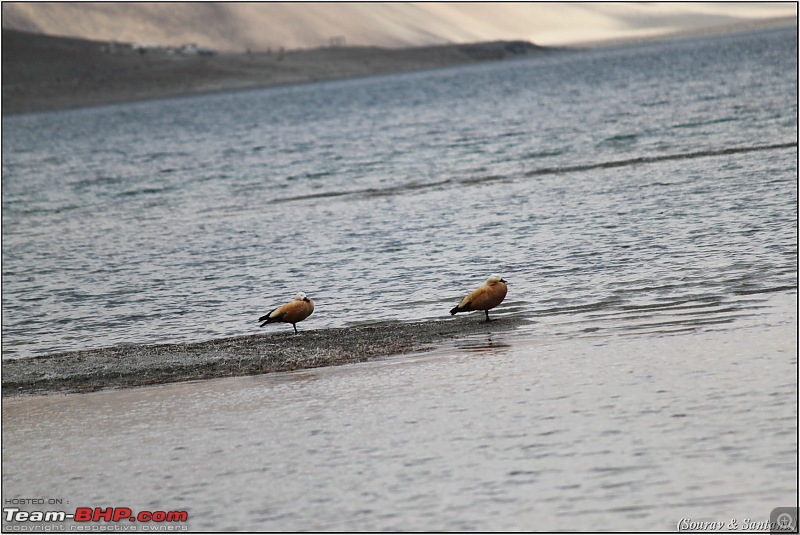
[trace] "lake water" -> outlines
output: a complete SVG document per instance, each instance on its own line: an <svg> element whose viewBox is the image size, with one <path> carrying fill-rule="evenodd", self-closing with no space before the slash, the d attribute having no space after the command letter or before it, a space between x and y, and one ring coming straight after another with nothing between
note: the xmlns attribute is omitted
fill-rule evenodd
<svg viewBox="0 0 800 535"><path fill-rule="evenodd" d="M443 318L461 296L498 271L512 284L504 309L548 323L573 323L591 317L592 327L665 329L732 320L770 292L797 290L797 74L795 29L588 52L555 54L529 60L229 94L3 118L3 357L10 358L113 345L196 341L258 332L257 317L304 290L318 306L303 328L321 328L369 321Z"/></svg>
<svg viewBox="0 0 800 535"><path fill-rule="evenodd" d="M59 497L93 506L187 509L196 529L470 530L603 529L673 529L682 518L768 520L771 508L797 503L797 36L795 28L581 52L557 53L524 60L398 75L3 118L3 359L122 344L198 341L258 332L258 316L304 290L318 305L301 330L384 320L442 319L463 294L497 271L510 281L508 297L492 316L519 315L529 320L516 330L468 338L436 352L330 369L91 394L8 400L3 405L3 493L21 497Z"/></svg>

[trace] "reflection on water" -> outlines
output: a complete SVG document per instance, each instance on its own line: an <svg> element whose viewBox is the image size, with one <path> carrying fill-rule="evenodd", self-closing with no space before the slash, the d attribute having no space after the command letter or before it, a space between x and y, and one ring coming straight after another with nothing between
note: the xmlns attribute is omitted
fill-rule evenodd
<svg viewBox="0 0 800 535"><path fill-rule="evenodd" d="M456 530L674 530L679 519L767 519L773 507L792 504L797 494L797 396L796 294L773 296L760 319L738 320L737 329L716 328L690 333L616 336L593 333L572 339L537 337L503 330L475 337L433 352L338 367L87 394L6 400L3 409L3 483L6 496L60 496L75 504L91 506L125 505L140 510L189 510L191 528L209 530L451 531Z"/></svg>
<svg viewBox="0 0 800 535"><path fill-rule="evenodd" d="M464 352L502 354L506 353L512 346L501 341L489 334L485 336L467 338L458 340L454 343L454 347L460 351Z"/></svg>

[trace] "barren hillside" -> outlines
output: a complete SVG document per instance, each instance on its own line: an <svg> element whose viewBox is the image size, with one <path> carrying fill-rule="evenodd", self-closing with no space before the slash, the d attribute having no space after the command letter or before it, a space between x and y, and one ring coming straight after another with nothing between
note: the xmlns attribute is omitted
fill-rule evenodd
<svg viewBox="0 0 800 535"><path fill-rule="evenodd" d="M503 40L523 40L551 46L611 40L654 37L681 32L719 31L781 17L796 17L796 3L488 3L269 3L97 2L3 2L2 7L2 28L104 41L114 41L171 46L194 43L200 46L229 51L293 49L345 44L351 46L410 47Z"/></svg>

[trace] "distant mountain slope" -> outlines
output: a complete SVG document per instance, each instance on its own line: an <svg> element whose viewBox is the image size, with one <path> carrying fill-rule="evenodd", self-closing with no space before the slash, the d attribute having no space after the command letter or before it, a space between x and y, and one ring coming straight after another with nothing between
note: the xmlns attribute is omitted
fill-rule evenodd
<svg viewBox="0 0 800 535"><path fill-rule="evenodd" d="M407 48L350 47L342 46L268 53L212 52L194 47L180 48L147 48L34 33L5 29L2 34L2 114L9 114L106 104L146 99L327 80L447 67L483 61L493 61L562 52L555 48L547 48L520 41L506 41Z"/></svg>
<svg viewBox="0 0 800 535"><path fill-rule="evenodd" d="M796 3L624 3L620 4L592 3L302 3L239 3L41 2L4 2L2 6L3 28L105 41L117 41L167 46L195 43L199 46L232 51L306 48L332 45L404 47L500 40L525 40L544 45L559 45L615 39L646 38L678 32L714 30L769 18L797 16Z"/></svg>

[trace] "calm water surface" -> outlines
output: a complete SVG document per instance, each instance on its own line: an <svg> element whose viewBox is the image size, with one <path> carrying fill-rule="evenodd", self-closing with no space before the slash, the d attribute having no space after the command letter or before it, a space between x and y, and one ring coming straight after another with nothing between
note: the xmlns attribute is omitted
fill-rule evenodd
<svg viewBox="0 0 800 535"><path fill-rule="evenodd" d="M797 503L797 33L790 29L573 53L421 73L3 118L3 359L112 345L195 341L257 332L257 317L302 289L318 306L301 330L366 322L444 317L463 294L497 271L510 281L509 295L494 317L517 315L528 319L516 330L469 338L432 353L328 369L92 394L9 400L3 406L3 492L16 497L61 497L75 504L189 511L195 529L420 530L673 529L681 518L768 520L771 508Z"/></svg>
<svg viewBox="0 0 800 535"><path fill-rule="evenodd" d="M737 330L722 328L668 335L582 336L569 339L501 332L460 341L437 352L340 367L88 394L4 401L3 486L5 496L61 498L76 506L123 506L139 510L189 511L189 525L196 530L339 531L487 531L596 530L674 531L681 518L712 521L767 521L772 508L797 503L797 395L796 296L774 296L768 300L772 315L738 321Z"/></svg>

